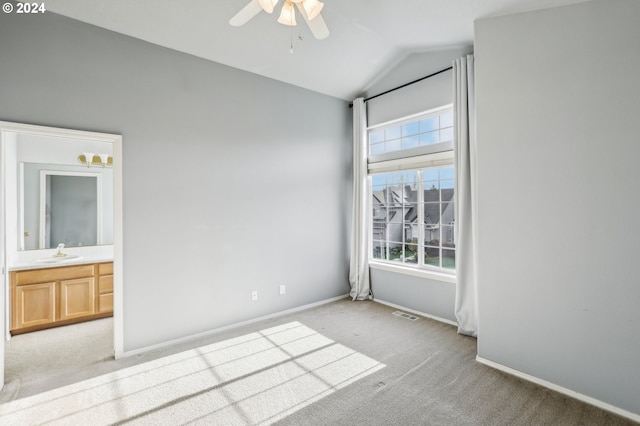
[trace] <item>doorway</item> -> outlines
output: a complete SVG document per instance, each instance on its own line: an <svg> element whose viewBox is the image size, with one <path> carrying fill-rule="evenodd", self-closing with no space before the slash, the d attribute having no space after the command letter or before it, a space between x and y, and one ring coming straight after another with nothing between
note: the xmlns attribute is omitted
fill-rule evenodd
<svg viewBox="0 0 640 426"><path fill-rule="evenodd" d="M0 202L0 225L3 231L0 240L0 288L0 318L4 335L0 340L0 386L4 385L5 359L5 341L10 339L10 297L9 272L18 261L37 257L38 249L29 254L21 253L20 248L25 246L24 240L30 237L30 232L24 229L24 217L20 217L24 209L24 199L17 185L21 175L22 166L18 160L27 158L31 155L39 158L38 163L46 156L48 164L68 164L70 154L76 161L85 159L90 146L108 146L111 151L112 160L109 166L112 170L112 193L108 198L113 200L111 206L106 206L107 216L112 218L111 227L99 230L102 239L105 232L112 236L111 246L113 259L113 355L117 358L122 357L123 351L123 302L122 213L122 137L118 135L6 122L0 122L0 181L2 196ZM30 153L21 152L21 141L33 143L38 140L43 143L38 149ZM54 142L65 144L65 149L60 149ZM89 250L89 247L81 247L76 250Z"/></svg>

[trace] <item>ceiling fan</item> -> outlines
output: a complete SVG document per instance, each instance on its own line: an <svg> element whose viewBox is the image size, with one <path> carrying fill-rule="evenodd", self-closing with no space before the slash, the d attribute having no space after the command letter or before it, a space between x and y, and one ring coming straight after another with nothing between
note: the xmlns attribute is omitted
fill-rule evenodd
<svg viewBox="0 0 640 426"><path fill-rule="evenodd" d="M284 0L280 15L278 19L279 23L290 26L296 26L295 11L294 5L307 23L314 37L319 40L326 39L329 35L329 31L323 18L320 12L325 4L317 0ZM230 19L229 23L233 26L242 26L263 10L268 13L271 14L279 0L251 0L246 6Z"/></svg>

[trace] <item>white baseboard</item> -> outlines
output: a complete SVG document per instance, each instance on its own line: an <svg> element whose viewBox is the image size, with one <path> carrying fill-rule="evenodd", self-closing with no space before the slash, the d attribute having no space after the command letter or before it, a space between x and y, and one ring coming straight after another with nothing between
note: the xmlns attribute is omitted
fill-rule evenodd
<svg viewBox="0 0 640 426"><path fill-rule="evenodd" d="M119 359L137 355L151 351L186 342L209 336L221 332L262 321L282 316L304 310L319 306L343 299L350 295L346 294L340 296L308 304L271 314L221 327L210 330L161 343L152 345L137 349L124 352L115 358Z"/></svg>
<svg viewBox="0 0 640 426"><path fill-rule="evenodd" d="M373 301L382 304L398 309L425 317L457 327L458 325L456 322L443 318L433 315L415 310L411 309L389 302L376 298L373 299Z"/></svg>
<svg viewBox="0 0 640 426"><path fill-rule="evenodd" d="M478 356L476 356L476 361L483 364L501 371L547 388L594 406L640 423L640 415L625 410L607 403L563 387L539 378Z"/></svg>

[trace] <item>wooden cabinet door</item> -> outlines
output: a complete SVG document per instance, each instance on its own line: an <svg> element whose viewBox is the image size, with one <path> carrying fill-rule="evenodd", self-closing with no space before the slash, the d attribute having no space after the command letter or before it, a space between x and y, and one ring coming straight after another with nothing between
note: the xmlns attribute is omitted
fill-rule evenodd
<svg viewBox="0 0 640 426"><path fill-rule="evenodd" d="M106 293L108 294L103 294L99 295L99 313L112 312L113 312L113 293Z"/></svg>
<svg viewBox="0 0 640 426"><path fill-rule="evenodd" d="M60 299L59 320L64 320L95 314L95 284L93 276L88 278L81 278L69 280L60 280Z"/></svg>
<svg viewBox="0 0 640 426"><path fill-rule="evenodd" d="M15 287L15 297L13 309L13 329L16 329L50 323L55 321L56 311L56 302L55 282L42 283L19 286Z"/></svg>

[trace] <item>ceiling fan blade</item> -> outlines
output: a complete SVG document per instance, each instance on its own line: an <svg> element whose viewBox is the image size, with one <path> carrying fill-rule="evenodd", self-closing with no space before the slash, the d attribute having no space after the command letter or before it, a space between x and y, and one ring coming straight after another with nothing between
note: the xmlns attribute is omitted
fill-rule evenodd
<svg viewBox="0 0 640 426"><path fill-rule="evenodd" d="M328 37L330 33L328 28L321 14L318 14L313 20L309 20L306 11L303 6L301 2L295 4L309 27L312 33L316 39L320 40L324 39Z"/></svg>
<svg viewBox="0 0 640 426"><path fill-rule="evenodd" d="M233 26L241 26L243 25L263 10L258 0L252 0L234 16L230 19L229 24Z"/></svg>

